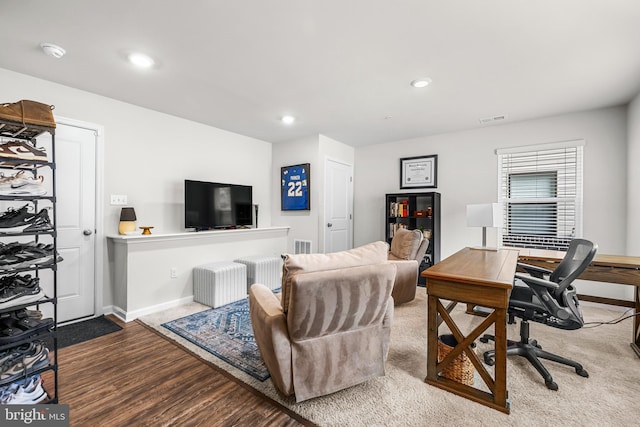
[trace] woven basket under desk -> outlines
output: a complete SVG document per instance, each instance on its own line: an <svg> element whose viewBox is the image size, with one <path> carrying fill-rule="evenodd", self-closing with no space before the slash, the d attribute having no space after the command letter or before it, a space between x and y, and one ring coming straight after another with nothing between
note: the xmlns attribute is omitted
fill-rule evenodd
<svg viewBox="0 0 640 427"><path fill-rule="evenodd" d="M459 383L471 386L474 382L474 376L475 370L471 361L465 352L459 355L449 364L444 368L441 375L446 378ZM439 363L451 352L457 343L457 341L453 335L447 334L438 337L438 354L437 358Z"/></svg>

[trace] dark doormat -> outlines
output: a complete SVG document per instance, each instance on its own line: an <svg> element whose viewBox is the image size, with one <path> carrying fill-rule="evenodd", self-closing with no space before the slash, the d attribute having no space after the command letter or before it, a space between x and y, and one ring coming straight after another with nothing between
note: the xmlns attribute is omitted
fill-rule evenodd
<svg viewBox="0 0 640 427"><path fill-rule="evenodd" d="M123 328L104 316L99 317L72 324L59 327L57 331L58 341L58 348L62 348L96 338L122 329Z"/></svg>

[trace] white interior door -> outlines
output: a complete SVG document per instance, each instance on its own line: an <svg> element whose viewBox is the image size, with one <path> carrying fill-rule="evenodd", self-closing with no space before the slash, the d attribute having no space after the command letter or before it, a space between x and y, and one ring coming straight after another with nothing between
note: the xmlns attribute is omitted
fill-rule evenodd
<svg viewBox="0 0 640 427"><path fill-rule="evenodd" d="M56 210L57 250L64 260L58 264L57 286L58 292L58 323L66 322L87 317L92 317L95 313L95 273L96 185L96 154L97 138L94 130L58 123L56 130Z"/></svg>
<svg viewBox="0 0 640 427"><path fill-rule="evenodd" d="M325 253L335 252L350 249L352 246L352 222L353 200L352 166L328 159L325 162L325 224L324 231Z"/></svg>

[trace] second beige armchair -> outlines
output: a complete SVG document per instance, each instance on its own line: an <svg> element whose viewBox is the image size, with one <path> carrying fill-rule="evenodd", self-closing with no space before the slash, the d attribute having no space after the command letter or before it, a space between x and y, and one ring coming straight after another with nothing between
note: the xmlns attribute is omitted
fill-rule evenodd
<svg viewBox="0 0 640 427"><path fill-rule="evenodd" d="M398 229L394 234L388 256L388 260L393 262L397 267L397 271L392 296L396 305L411 301L415 298L417 287L419 270L419 266L425 254L429 244L429 240L423 237L423 233L419 230Z"/></svg>
<svg viewBox="0 0 640 427"><path fill-rule="evenodd" d="M388 244L382 242L376 242L347 251L325 254L287 255L284 259L281 301L263 284L253 284L248 295L252 325L260 353L270 373L275 387L284 395L294 395L298 402L335 392L383 375L388 351L394 307L391 295L396 269L394 264L387 261Z"/></svg>

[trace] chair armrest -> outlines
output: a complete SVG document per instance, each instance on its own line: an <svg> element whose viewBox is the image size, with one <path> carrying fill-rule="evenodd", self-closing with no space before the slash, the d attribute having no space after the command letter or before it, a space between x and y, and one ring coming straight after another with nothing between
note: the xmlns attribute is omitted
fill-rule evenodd
<svg viewBox="0 0 640 427"><path fill-rule="evenodd" d="M519 274L521 273L516 273L515 276L516 278L521 280L531 287L531 285L535 286L542 287L550 291L555 292L559 288L558 284L539 278L527 275Z"/></svg>
<svg viewBox="0 0 640 427"><path fill-rule="evenodd" d="M542 267L521 263L517 263L517 267L524 269L526 272L534 277L542 278L544 274L549 275L554 271Z"/></svg>
<svg viewBox="0 0 640 427"><path fill-rule="evenodd" d="M560 306L560 305L554 296L556 291L559 289L559 285L553 282L530 276L517 273L514 276L525 283L533 292L541 303L547 308L548 312L557 318L562 320L566 320L572 318L572 313L568 308ZM521 302L517 304L524 307L531 305L525 302Z"/></svg>
<svg viewBox="0 0 640 427"><path fill-rule="evenodd" d="M254 284L250 287L249 296L249 305L251 321L255 339L260 353L268 369L277 388L285 395L294 394L291 359L291 344L288 332L286 315L283 310L281 302L268 287L261 284Z"/></svg>

